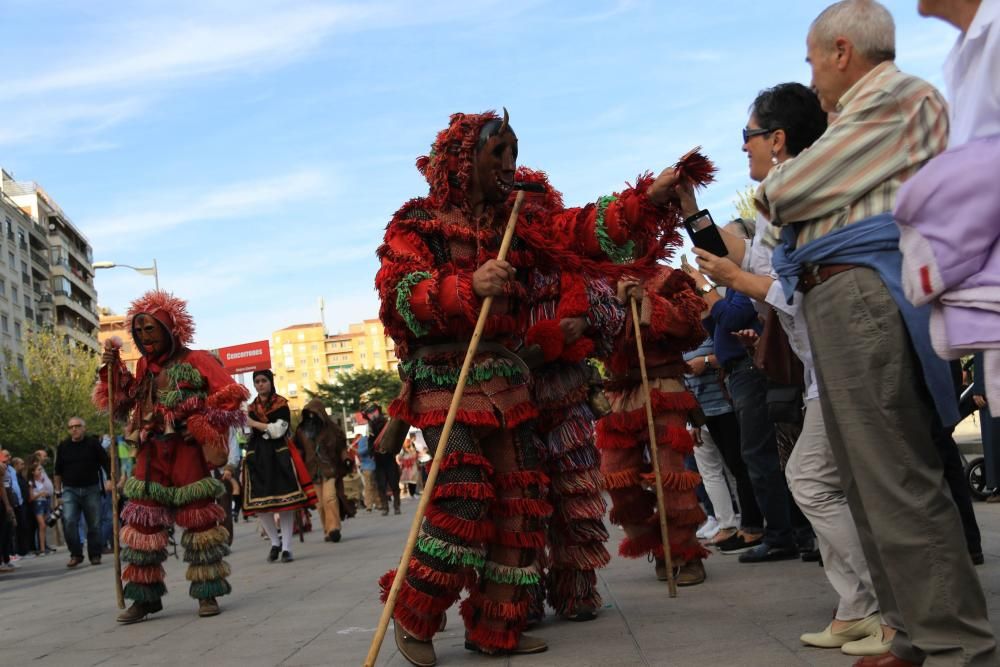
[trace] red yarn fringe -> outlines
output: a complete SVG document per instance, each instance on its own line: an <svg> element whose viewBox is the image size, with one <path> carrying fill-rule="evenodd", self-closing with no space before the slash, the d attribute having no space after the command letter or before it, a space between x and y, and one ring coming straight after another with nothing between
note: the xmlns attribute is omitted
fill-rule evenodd
<svg viewBox="0 0 1000 667"><path fill-rule="evenodd" d="M651 388L651 400L654 417L665 412L676 412L685 413L696 408L698 404L693 395L689 391L671 392L664 392ZM599 424L608 430L624 432L637 432L641 429L647 428L647 418L644 405L639 408L623 412L615 412L603 418Z"/></svg>
<svg viewBox="0 0 1000 667"><path fill-rule="evenodd" d="M565 336L558 321L550 319L538 322L529 328L525 337L525 347L537 345L541 348L545 362L553 361L562 355L565 344Z"/></svg>
<svg viewBox="0 0 1000 667"><path fill-rule="evenodd" d="M198 531L216 526L225 520L225 510L215 502L210 500L204 502L199 506L190 505L180 508L176 514L176 523L180 526L189 530Z"/></svg>
<svg viewBox="0 0 1000 667"><path fill-rule="evenodd" d="M405 581L400 588L395 607L396 611L405 608L427 615L437 615L447 610L457 596L460 589L456 589L453 595L434 596L421 592ZM380 599L384 605L386 601L397 571L392 569L379 579ZM411 568L414 561L411 560Z"/></svg>
<svg viewBox="0 0 1000 667"><path fill-rule="evenodd" d="M453 482L439 485L435 485L432 495L432 499L447 498L461 498L477 500L493 500L495 497L493 487L486 483L474 482Z"/></svg>
<svg viewBox="0 0 1000 667"><path fill-rule="evenodd" d="M440 469L445 470L457 467L464 465L480 467L484 469L487 475L493 474L493 467L489 460L483 456L478 454L461 452L453 452L445 455L442 461Z"/></svg>
<svg viewBox="0 0 1000 667"><path fill-rule="evenodd" d="M605 487L610 490L613 489L621 489L639 486L641 481L639 470L638 468L630 468L623 470L611 472L606 470L603 474Z"/></svg>
<svg viewBox="0 0 1000 667"><path fill-rule="evenodd" d="M163 582L165 579L165 569L160 565L148 565L148 566L132 564L128 564L122 572L122 581L144 584L151 584Z"/></svg>
<svg viewBox="0 0 1000 667"><path fill-rule="evenodd" d="M248 400L250 395L248 390L241 384L234 383L224 387L207 397L206 401L206 405L211 408L222 410L235 410L239 408L242 402Z"/></svg>
<svg viewBox="0 0 1000 667"><path fill-rule="evenodd" d="M495 516L504 517L529 516L532 517L547 517L552 514L553 509L552 505L545 500L525 498L502 498L492 505Z"/></svg>
<svg viewBox="0 0 1000 667"><path fill-rule="evenodd" d="M125 523L150 529L157 529L171 525L172 521L169 510L165 507L154 504L146 504L138 499L127 502L122 514L122 519Z"/></svg>
<svg viewBox="0 0 1000 667"><path fill-rule="evenodd" d="M410 635L417 639L427 641L431 640L440 629L441 621L441 614L433 616L421 615L406 607L401 607L398 603L394 609L393 617L395 622L400 624L403 629Z"/></svg>
<svg viewBox="0 0 1000 667"><path fill-rule="evenodd" d="M426 518L432 525L468 542L481 543L488 541L493 538L494 528L492 523L486 520L468 520L450 515L436 505L432 504L427 509Z"/></svg>
<svg viewBox="0 0 1000 667"><path fill-rule="evenodd" d="M619 555L626 558L637 558L644 557L649 553L658 549L660 550L660 556L662 556L662 542L659 530L653 531L652 530L637 538L625 537L619 545Z"/></svg>
<svg viewBox="0 0 1000 667"><path fill-rule="evenodd" d="M537 485L543 487L547 487L549 483L549 479L547 475L540 471L525 470L499 474L495 477L494 482L497 488L505 490L515 490L527 488L533 485Z"/></svg>
<svg viewBox="0 0 1000 667"><path fill-rule="evenodd" d="M482 617L490 619L517 622L526 618L530 601L527 596L518 601L499 601L486 597L480 590L472 590L466 600L462 602L463 607L469 606L481 613Z"/></svg>
<svg viewBox="0 0 1000 667"><path fill-rule="evenodd" d="M475 576L469 568L463 568L455 572L444 572L433 569L413 558L407 575L446 589L450 591L460 591L475 581Z"/></svg>
<svg viewBox="0 0 1000 667"><path fill-rule="evenodd" d="M166 531L159 528L155 532L149 533L144 532L134 525L127 525L122 527L120 535L122 544L136 550L148 552L160 551L167 548L168 543L168 539Z"/></svg>
<svg viewBox="0 0 1000 667"><path fill-rule="evenodd" d="M510 547L526 549L536 549L544 547L546 539L545 531L530 531L526 532L518 531L499 530L497 536L497 540L501 545Z"/></svg>
<svg viewBox="0 0 1000 667"><path fill-rule="evenodd" d="M494 652L503 652L512 650L517 646L521 632L517 630L502 629L486 627L481 623L467 630L466 639L487 653ZM463 617L466 621L467 629L471 621L463 612Z"/></svg>

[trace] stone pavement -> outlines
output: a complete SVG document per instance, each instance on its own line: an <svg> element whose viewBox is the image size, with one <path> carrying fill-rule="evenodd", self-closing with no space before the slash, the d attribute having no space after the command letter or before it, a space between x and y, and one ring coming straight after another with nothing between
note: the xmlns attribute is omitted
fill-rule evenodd
<svg viewBox="0 0 1000 667"><path fill-rule="evenodd" d="M396 565L416 502L406 500L402 517L363 513L345 523L345 539L337 544L324 543L316 532L294 543L295 563L266 563L268 544L259 537L254 523L239 523L232 557L234 594L222 599L223 614L214 618L198 619L195 602L187 597L183 562L172 558L166 563L170 593L165 599L165 610L142 623L125 627L117 625L110 556L100 565L67 570L65 548L50 557L23 560L18 571L0 575L0 663L6 667L154 665L268 666L361 665L381 609L375 583L379 575ZM534 656L491 658L470 653L463 648L463 632L456 608L449 613L448 628L435 640L440 665L619 667L638 665L709 666L849 666L853 660L836 651L802 648L798 634L823 628L836 602L819 566L796 561L742 566L734 557L715 554L707 561L708 579L702 586L680 589L678 598L669 599L665 584L655 581L652 563L616 559L600 574L605 606L597 620L582 624L548 619L532 632L549 640L549 652ZM987 591L995 628L1000 617L1000 505L977 504L987 561L979 570ZM377 664L397 667L409 664L396 652L390 628ZM613 527L612 538L616 543L623 533Z"/></svg>

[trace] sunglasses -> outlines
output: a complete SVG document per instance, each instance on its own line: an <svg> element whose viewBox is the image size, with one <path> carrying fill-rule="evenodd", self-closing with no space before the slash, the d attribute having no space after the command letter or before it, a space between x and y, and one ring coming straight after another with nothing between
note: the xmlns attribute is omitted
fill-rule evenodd
<svg viewBox="0 0 1000 667"><path fill-rule="evenodd" d="M763 135L769 134L776 130L772 129L768 129L764 128L754 129L742 128L742 138L744 144L748 142L750 138Z"/></svg>

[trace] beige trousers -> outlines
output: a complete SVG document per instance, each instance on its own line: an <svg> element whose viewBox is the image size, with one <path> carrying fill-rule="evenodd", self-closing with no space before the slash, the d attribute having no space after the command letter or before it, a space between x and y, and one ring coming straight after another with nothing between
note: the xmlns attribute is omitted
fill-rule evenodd
<svg viewBox="0 0 1000 667"><path fill-rule="evenodd" d="M317 494L318 508L320 519L323 525L324 534L328 534L333 531L341 529L341 523L339 505L334 479L327 479L315 484Z"/></svg>

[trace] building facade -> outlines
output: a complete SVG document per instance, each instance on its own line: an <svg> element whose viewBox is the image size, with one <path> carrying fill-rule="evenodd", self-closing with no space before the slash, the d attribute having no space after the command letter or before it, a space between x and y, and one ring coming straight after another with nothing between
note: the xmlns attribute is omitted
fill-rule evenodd
<svg viewBox="0 0 1000 667"><path fill-rule="evenodd" d="M131 373L135 373L136 365L141 356L141 352L137 348L131 334L126 328L126 316L116 314L109 308L101 307L99 311L99 325L98 338L99 344L103 347L105 341L117 335L121 340L120 357Z"/></svg>
<svg viewBox="0 0 1000 667"><path fill-rule="evenodd" d="M14 256L22 283L31 289L30 320L36 324L44 324L47 316L37 317L48 306L51 311L51 321L56 331L68 339L97 351L99 322L97 310L97 296L93 281L92 250L88 241L59 206L37 183L16 181L6 171L0 170L0 193L30 221L15 231L16 249ZM23 303L25 318L29 315L28 305ZM11 250L5 250L5 258L10 261ZM5 238L10 238L5 218Z"/></svg>
<svg viewBox="0 0 1000 667"><path fill-rule="evenodd" d="M307 391L315 391L319 383L335 383L337 374L359 369L375 369L395 372L398 365L393 340L385 335L384 328L379 319L367 319L362 322L349 324L347 332L326 335L323 323L296 324L274 332L271 339L271 355L276 391L287 398L292 410L300 410L308 400Z"/></svg>

